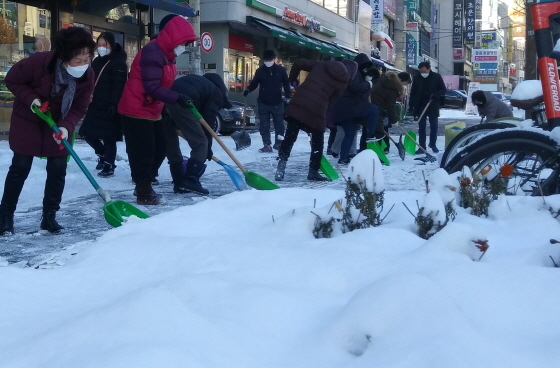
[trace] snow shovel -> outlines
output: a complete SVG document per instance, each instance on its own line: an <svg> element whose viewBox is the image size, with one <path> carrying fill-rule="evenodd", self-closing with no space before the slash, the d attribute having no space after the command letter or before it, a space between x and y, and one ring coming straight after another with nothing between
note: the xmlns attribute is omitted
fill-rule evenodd
<svg viewBox="0 0 560 368"><path fill-rule="evenodd" d="M249 133L245 130L246 122L246 96L244 99L243 116L243 122L241 130L232 134L231 133L231 137L234 141L236 145L236 152L247 148L251 146L251 139Z"/></svg>
<svg viewBox="0 0 560 368"><path fill-rule="evenodd" d="M135 216L144 219L149 217L148 215L129 203L118 200L111 200L110 193L102 189L85 166L73 148L67 140L63 138L62 144L68 151L97 192L105 204L103 208L104 216L106 220L112 227L117 227L123 224L124 217ZM59 133L61 131L53 120L49 111L47 111L48 107L48 103L46 103L40 108L35 105L32 106L32 110L43 120L44 120L55 133Z"/></svg>
<svg viewBox="0 0 560 368"><path fill-rule="evenodd" d="M407 133L404 141L404 145L406 152L412 155L416 155L416 144L417 146L416 137L417 139L416 133L415 133L411 130L410 130L405 133ZM418 121L420 121L426 112L433 100L431 99L430 99L418 119Z"/></svg>
<svg viewBox="0 0 560 368"><path fill-rule="evenodd" d="M430 162L435 162L437 161L436 157L435 157L431 155L418 143L410 137L409 137L418 147L421 151L423 151L426 155L425 157L415 158L415 160L421 161L425 163ZM408 132L406 132L399 124L399 127L404 134L408 137ZM405 140L406 142L406 137Z"/></svg>
<svg viewBox="0 0 560 368"><path fill-rule="evenodd" d="M247 170L243 166L236 158L223 142L217 135L203 118L194 105L192 101L188 100L188 106L193 114L199 121L203 126L212 136L230 157L235 163L244 175L246 184L256 189L261 190L270 190L279 189L279 186L267 179L262 176L255 173Z"/></svg>
<svg viewBox="0 0 560 368"><path fill-rule="evenodd" d="M247 185L243 179L231 166L226 164L214 156L212 156L212 160L221 165L224 169L228 175L229 175L237 190L243 190L247 189Z"/></svg>
<svg viewBox="0 0 560 368"><path fill-rule="evenodd" d="M405 148L402 143L402 134L399 140L399 142L397 142L391 137L387 131L385 131L386 136L387 136L396 147L398 151L399 156L404 162L406 151L405 153Z"/></svg>
<svg viewBox="0 0 560 368"><path fill-rule="evenodd" d="M388 166L390 166L390 162L385 153L384 150L387 147L385 142L381 139L379 143L379 141L373 141L366 144L367 148L372 150L375 152L382 163Z"/></svg>
<svg viewBox="0 0 560 368"><path fill-rule="evenodd" d="M339 180L339 175L335 169L325 156L326 155L322 155L320 163L320 167L319 170L325 175L328 180L329 181ZM308 132L308 136L310 144L311 144L311 136Z"/></svg>

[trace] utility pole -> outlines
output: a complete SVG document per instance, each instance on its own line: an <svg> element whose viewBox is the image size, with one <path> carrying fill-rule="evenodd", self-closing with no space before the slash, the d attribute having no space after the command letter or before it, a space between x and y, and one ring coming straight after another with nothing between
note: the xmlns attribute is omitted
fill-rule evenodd
<svg viewBox="0 0 560 368"><path fill-rule="evenodd" d="M524 80L537 80L537 56L535 40L533 27L531 7L535 0L526 0L525 13L525 18L526 20L525 25L526 29L525 44L525 57ZM527 110L525 118L530 119L531 115L529 110Z"/></svg>

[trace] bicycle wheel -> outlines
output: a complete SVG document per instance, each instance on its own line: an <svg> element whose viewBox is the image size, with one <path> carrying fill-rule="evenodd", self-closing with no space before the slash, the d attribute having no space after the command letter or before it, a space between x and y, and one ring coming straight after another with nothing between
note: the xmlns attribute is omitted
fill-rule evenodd
<svg viewBox="0 0 560 368"><path fill-rule="evenodd" d="M560 167L560 160L558 156L560 149L557 143L545 135L538 132L523 130L504 130L484 137L470 145L466 146L461 152L451 159L444 169L449 173L460 172L464 166L470 167L472 174L490 180L500 177L497 173L506 164L513 166L513 173L508 179L506 194L527 195L546 195L558 193L557 177ZM493 177L489 174L494 173Z"/></svg>
<svg viewBox="0 0 560 368"><path fill-rule="evenodd" d="M475 125L465 129L451 140L444 152L441 159L440 167L444 168L451 159L457 154L459 150L466 146L476 138L482 135L495 130L509 128L517 126L515 118L511 118L508 122L507 118L502 118L498 121L494 121L487 123Z"/></svg>

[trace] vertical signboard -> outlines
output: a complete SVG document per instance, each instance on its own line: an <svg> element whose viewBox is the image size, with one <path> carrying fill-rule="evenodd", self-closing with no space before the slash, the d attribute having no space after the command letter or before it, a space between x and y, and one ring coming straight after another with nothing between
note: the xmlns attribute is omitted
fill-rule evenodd
<svg viewBox="0 0 560 368"><path fill-rule="evenodd" d="M411 11L417 12L419 9L419 0L406 0L406 8L407 12L413 12Z"/></svg>
<svg viewBox="0 0 560 368"><path fill-rule="evenodd" d="M418 22L406 22L406 29L407 30L406 37L406 65L418 65L418 42L417 38L418 28Z"/></svg>
<svg viewBox="0 0 560 368"><path fill-rule="evenodd" d="M463 45L463 22L462 24L463 16L463 0L454 0L453 7L453 34L452 32L453 39L452 43L453 43L452 47L457 48L461 48Z"/></svg>
<svg viewBox="0 0 560 368"><path fill-rule="evenodd" d="M370 4L372 8L372 18L371 22L372 24L376 24L383 23L384 4L384 0L371 0Z"/></svg>
<svg viewBox="0 0 560 368"><path fill-rule="evenodd" d="M465 44L473 45L475 42L475 0L466 0L465 3Z"/></svg>
<svg viewBox="0 0 560 368"><path fill-rule="evenodd" d="M475 19L478 20L482 20L482 5L483 1L481 0L475 0Z"/></svg>
<svg viewBox="0 0 560 368"><path fill-rule="evenodd" d="M431 24L432 28L431 43L431 50L436 50L436 48L438 37L438 32L437 34L438 25L437 27L438 21L438 16L437 7L436 5L432 5L432 14Z"/></svg>

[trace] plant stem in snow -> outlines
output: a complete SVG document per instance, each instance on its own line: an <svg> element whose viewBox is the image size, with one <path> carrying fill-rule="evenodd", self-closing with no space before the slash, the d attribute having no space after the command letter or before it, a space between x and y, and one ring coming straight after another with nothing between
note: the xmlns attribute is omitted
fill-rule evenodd
<svg viewBox="0 0 560 368"><path fill-rule="evenodd" d="M416 216L415 216L404 202L402 202L402 203L412 216L416 219Z"/></svg>

